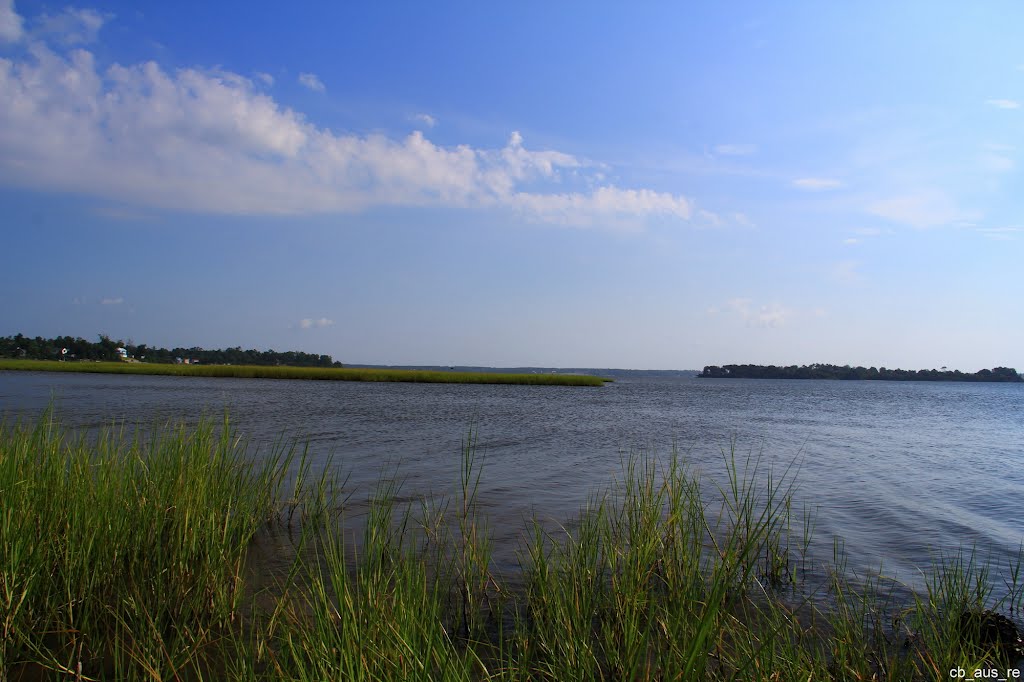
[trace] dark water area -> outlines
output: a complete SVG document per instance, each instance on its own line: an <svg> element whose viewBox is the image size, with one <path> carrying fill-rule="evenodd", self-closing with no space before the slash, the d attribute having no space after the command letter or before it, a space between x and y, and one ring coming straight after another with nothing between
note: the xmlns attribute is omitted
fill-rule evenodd
<svg viewBox="0 0 1024 682"><path fill-rule="evenodd" d="M915 590L924 587L923 576L940 556L972 548L997 571L1016 558L1024 535L1024 386L1015 384L622 378L601 388L334 382L0 372L0 412L8 418L36 417L53 401L62 420L70 427L92 429L116 420L145 426L170 420L193 424L204 416L220 419L227 409L232 425L261 453L282 437L308 444L315 472L330 464L349 479L355 504L367 498L382 475L397 465L406 498L455 493L463 440L473 427L484 464L479 496L494 535L498 569L511 572L518 566L516 554L526 521L535 515L553 524L570 522L594 491L607 487L621 472L622 456L641 449L667 459L674 444L709 481L724 482L723 453L734 445L741 459L751 453L762 456L762 472L771 465L776 475L794 464L797 512L804 503L817 510L811 566L831 561L834 538L842 538L847 554L846 570L861 574L882 573Z"/></svg>

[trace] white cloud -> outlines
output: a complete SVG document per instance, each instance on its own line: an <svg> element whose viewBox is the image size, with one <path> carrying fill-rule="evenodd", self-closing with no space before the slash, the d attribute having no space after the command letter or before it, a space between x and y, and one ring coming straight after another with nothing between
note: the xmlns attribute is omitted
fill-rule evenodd
<svg viewBox="0 0 1024 682"><path fill-rule="evenodd" d="M775 302L755 306L753 299L742 297L728 299L722 307L715 306L708 309L707 313L712 315L723 314L731 314L740 318L747 327L774 328L782 326L793 316L795 312Z"/></svg>
<svg viewBox="0 0 1024 682"><path fill-rule="evenodd" d="M855 237L849 237L842 242L847 245L853 245L863 243L868 238L878 237L884 233L882 229L872 227L852 229L852 231Z"/></svg>
<svg viewBox="0 0 1024 682"><path fill-rule="evenodd" d="M1005 227L983 228L977 228L977 232L981 233L985 236L990 239L1001 241L1015 241L1018 233L1024 232L1024 227L1020 226L1003 226Z"/></svg>
<svg viewBox="0 0 1024 682"><path fill-rule="evenodd" d="M918 228L926 228L950 224L960 220L975 218L977 214L961 211L944 193L934 190L922 190L914 193L898 196L870 203L865 209L870 213L885 218L894 222L901 223Z"/></svg>
<svg viewBox="0 0 1024 682"><path fill-rule="evenodd" d="M747 215L741 212L734 212L721 214L702 208L698 208L693 213L692 217L694 226L705 228L717 228L725 226L745 228L746 229L755 229L757 226Z"/></svg>
<svg viewBox="0 0 1024 682"><path fill-rule="evenodd" d="M990 105L1000 109L1016 109L1020 108L1020 104L1018 101L1007 99L990 99L986 101Z"/></svg>
<svg viewBox="0 0 1024 682"><path fill-rule="evenodd" d="M55 16L43 15L38 19L39 26L38 30L39 34L53 38L59 42L69 46L74 45L90 44L96 42L100 30L109 17L103 15L92 9L81 9L65 8L63 12Z"/></svg>
<svg viewBox="0 0 1024 682"><path fill-rule="evenodd" d="M701 223L711 227L720 227L723 221L716 213L703 209L698 209L697 214Z"/></svg>
<svg viewBox="0 0 1024 682"><path fill-rule="evenodd" d="M985 233L1009 233L1024 232L1024 227L1020 226L1004 226L1006 227L984 228L977 228L977 231Z"/></svg>
<svg viewBox="0 0 1024 682"><path fill-rule="evenodd" d="M324 92L326 88L320 78L314 74L310 73L300 73L298 80L301 85L315 92Z"/></svg>
<svg viewBox="0 0 1024 682"><path fill-rule="evenodd" d="M423 113L419 113L412 116L412 120L416 122L421 123L428 128L433 128L437 123L437 119L429 114Z"/></svg>
<svg viewBox="0 0 1024 682"><path fill-rule="evenodd" d="M747 228L755 228L756 224L744 213L740 212L732 214L733 219L737 225Z"/></svg>
<svg viewBox="0 0 1024 682"><path fill-rule="evenodd" d="M274 77L270 74L265 72L256 72L255 75L256 78L268 87L273 85L275 81Z"/></svg>
<svg viewBox="0 0 1024 682"><path fill-rule="evenodd" d="M994 153L987 153L980 156L980 162L983 169L991 172L1002 173L1011 172L1016 168L1016 164L1015 160L1006 156Z"/></svg>
<svg viewBox="0 0 1024 682"><path fill-rule="evenodd" d="M833 264L830 274L833 279L844 284L853 284L859 282L863 279L861 275L857 270L860 266L860 262L855 260L844 260Z"/></svg>
<svg viewBox="0 0 1024 682"><path fill-rule="evenodd" d="M123 297L108 297L100 300L100 305L119 305L125 302L124 301Z"/></svg>
<svg viewBox="0 0 1024 682"><path fill-rule="evenodd" d="M501 207L521 212L531 219L574 225L602 225L623 219L660 215L687 220L692 207L684 196L643 188L623 188L602 182L604 167L560 151L528 149L517 131L501 149L437 146L418 131L400 139L379 134L340 134L311 124L302 114L281 105L249 79L231 72L188 69L167 72L154 62L97 69L92 52L80 48L60 53L36 44L25 58L0 59L0 184L76 192L130 205L225 214L302 214L356 211L375 206Z"/></svg>
<svg viewBox="0 0 1024 682"><path fill-rule="evenodd" d="M726 156L741 156L754 154L757 150L757 146L752 144L721 144L714 147L714 153Z"/></svg>
<svg viewBox="0 0 1024 682"><path fill-rule="evenodd" d="M782 326L790 316L791 312L775 302L771 304L761 306L752 320L753 326L766 327L773 327Z"/></svg>
<svg viewBox="0 0 1024 682"><path fill-rule="evenodd" d="M792 184L796 187L800 189L815 191L834 189L842 186L841 182L835 179L810 177L808 178L801 178L794 180Z"/></svg>
<svg viewBox="0 0 1024 682"><path fill-rule="evenodd" d="M14 10L13 0L0 0L0 42L16 42L20 40L24 34L22 17Z"/></svg>
<svg viewBox="0 0 1024 682"><path fill-rule="evenodd" d="M299 321L299 326L301 329L322 328L330 326L334 324L334 321L323 317L318 319L305 318Z"/></svg>
<svg viewBox="0 0 1024 682"><path fill-rule="evenodd" d="M613 186L604 186L591 193L545 194L515 193L511 198L513 203L528 214L545 221L568 225L589 226L607 218L644 217L659 215L689 219L691 211L690 202L684 198L648 190L621 189Z"/></svg>

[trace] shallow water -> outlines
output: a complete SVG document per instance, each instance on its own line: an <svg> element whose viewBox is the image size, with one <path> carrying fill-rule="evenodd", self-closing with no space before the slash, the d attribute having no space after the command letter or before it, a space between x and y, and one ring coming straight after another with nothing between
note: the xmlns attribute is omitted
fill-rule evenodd
<svg viewBox="0 0 1024 682"><path fill-rule="evenodd" d="M803 501L817 509L811 566L832 559L833 537L843 538L848 556L846 568L857 573L882 572L913 588L923 587L922 575L940 555L973 548L999 566L1016 557L1024 535L1024 517L1018 512L1024 489L1024 384L677 379L623 379L599 388L332 382L0 372L0 412L10 417L38 415L52 399L67 426L92 428L118 420L148 425L171 419L195 424L203 415L220 418L227 409L233 426L263 453L282 436L308 443L315 467L336 466L356 490L353 502L366 499L381 475L397 463L406 498L455 492L462 441L473 427L485 462L479 497L494 532L498 568L514 572L523 523L534 514L553 523L569 523L593 491L606 486L619 474L622 454L642 448L667 457L674 443L705 476L722 482L722 454L734 443L741 458L758 453L777 473L796 465L797 510Z"/></svg>

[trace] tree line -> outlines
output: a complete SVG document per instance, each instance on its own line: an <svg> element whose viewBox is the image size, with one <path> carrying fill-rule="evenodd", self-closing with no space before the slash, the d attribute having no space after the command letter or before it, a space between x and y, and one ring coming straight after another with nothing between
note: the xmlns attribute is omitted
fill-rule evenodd
<svg viewBox="0 0 1024 682"><path fill-rule="evenodd" d="M98 341L92 342L79 337L61 336L50 339L39 337L31 338L18 333L14 336L0 337L0 357L47 360L88 361L112 361L120 359L118 348L125 348L128 356L138 361L155 363L196 362L203 364L262 365L277 365L319 367L341 367L342 363L333 360L330 355L305 353L300 351L279 352L274 350L260 351L254 349L244 350L239 346L225 349L209 350L198 347L165 349L144 344L136 344L132 341L114 340L103 334L98 335Z"/></svg>
<svg viewBox="0 0 1024 682"><path fill-rule="evenodd" d="M899 369L852 367L848 365L815 364L802 366L744 365L731 364L722 366L705 366L699 377L712 378L813 379L868 380L911 381L1023 382L1024 380L1015 368L1003 367L984 369L974 373L964 373L957 370L905 370Z"/></svg>

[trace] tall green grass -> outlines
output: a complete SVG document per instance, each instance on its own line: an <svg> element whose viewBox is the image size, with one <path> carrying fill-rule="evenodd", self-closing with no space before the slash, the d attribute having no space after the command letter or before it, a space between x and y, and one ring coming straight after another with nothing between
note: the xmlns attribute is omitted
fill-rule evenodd
<svg viewBox="0 0 1024 682"><path fill-rule="evenodd" d="M66 434L48 412L34 425L3 426L0 432L0 643L0 677L28 666L80 677L173 678L185 669L200 670L213 666L223 653L218 643L237 624L244 595L242 572L248 546L255 534L283 510L285 476L294 459L294 451L279 450L256 462L245 457L243 447L225 422L219 430L206 421L193 430L177 429L159 430L145 441L108 428L92 441Z"/></svg>
<svg viewBox="0 0 1024 682"><path fill-rule="evenodd" d="M94 442L67 436L49 414L33 425L0 428L0 679L16 679L28 670L58 679L400 680L945 680L949 671L1009 667L1013 653L985 637L982 612L995 609L1014 614L1019 569L1006 574L1008 599L994 599L995 574L968 552L937 563L929 587L910 601L900 601L888 581L847 575L840 544L831 564L826 594L809 592L799 578L814 520L808 512L792 519L792 472L775 473L757 457L725 452L727 476L718 483L697 473L677 451L663 458L640 452L623 459L622 474L563 527L541 518L527 523L520 548L521 576L502 576L494 569L492 535L477 490L486 464L471 433L462 447L459 479L451 497L407 499L390 471L356 514L342 480L313 476L298 450L279 449L259 461L250 457L226 425L159 431L143 440L112 429ZM290 569L265 593L246 582L246 550L258 533L283 533L294 542Z"/></svg>
<svg viewBox="0 0 1024 682"><path fill-rule="evenodd" d="M219 377L356 381L381 382L444 383L497 384L587 386L603 386L608 379L587 375L553 374L530 374L383 369L298 367L282 366L210 365L198 365L113 362L68 362L37 360L0 359L0 370L19 371L41 371L206 377Z"/></svg>

